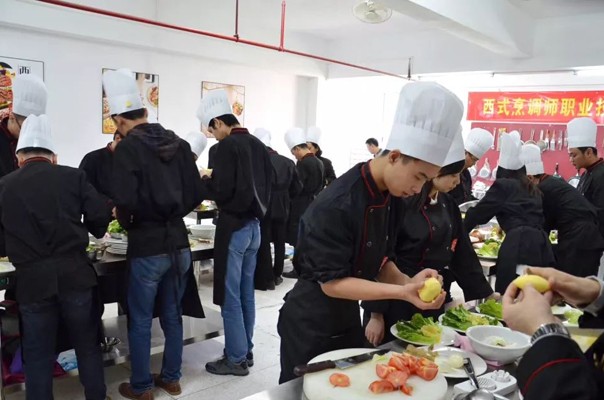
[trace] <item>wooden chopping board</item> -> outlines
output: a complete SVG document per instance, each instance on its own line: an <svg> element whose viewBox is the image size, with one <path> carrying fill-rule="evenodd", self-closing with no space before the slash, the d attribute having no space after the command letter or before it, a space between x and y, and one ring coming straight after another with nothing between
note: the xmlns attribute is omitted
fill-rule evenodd
<svg viewBox="0 0 604 400"><path fill-rule="evenodd" d="M376 362L368 361L344 370L334 369L304 375L303 391L308 400L362 400L366 399L397 400L405 399L416 400L444 400L448 389L447 382L444 376L439 373L434 380L428 382L416 376L409 378L408 384L414 387L413 396L408 396L399 391L382 394L375 394L369 391L370 383L379 379L376 374ZM308 363L312 363L327 360L335 360L368 352L374 349L353 348L333 351L317 356ZM332 386L329 381L329 376L337 372L345 373L350 378L351 386L344 388Z"/></svg>

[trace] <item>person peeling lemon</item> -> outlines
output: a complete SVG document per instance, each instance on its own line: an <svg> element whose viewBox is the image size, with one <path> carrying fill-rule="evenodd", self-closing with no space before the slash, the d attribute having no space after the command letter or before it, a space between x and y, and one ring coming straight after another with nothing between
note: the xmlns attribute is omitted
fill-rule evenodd
<svg viewBox="0 0 604 400"><path fill-rule="evenodd" d="M431 277L424 282L424 286L418 291L419 296L422 301L429 303L435 300L439 296L442 291L442 286L441 282L437 279L433 277Z"/></svg>
<svg viewBox="0 0 604 400"><path fill-rule="evenodd" d="M542 277L537 275L526 275L522 275L517 278L512 283L517 287L522 290L526 285L530 285L534 287L538 292L543 294L551 289L550 285L548 281Z"/></svg>

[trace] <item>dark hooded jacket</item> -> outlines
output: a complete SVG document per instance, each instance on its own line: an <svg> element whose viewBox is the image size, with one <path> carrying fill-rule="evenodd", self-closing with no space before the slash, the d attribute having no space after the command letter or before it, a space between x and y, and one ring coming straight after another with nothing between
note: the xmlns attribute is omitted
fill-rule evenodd
<svg viewBox="0 0 604 400"><path fill-rule="evenodd" d="M128 257L144 257L170 253L174 248L179 249L189 247L187 232L183 218L202 202L201 185L201 178L191 154L191 149L188 143L158 124L142 124L131 130L116 149L114 157L114 200L117 210L117 219L128 232Z"/></svg>

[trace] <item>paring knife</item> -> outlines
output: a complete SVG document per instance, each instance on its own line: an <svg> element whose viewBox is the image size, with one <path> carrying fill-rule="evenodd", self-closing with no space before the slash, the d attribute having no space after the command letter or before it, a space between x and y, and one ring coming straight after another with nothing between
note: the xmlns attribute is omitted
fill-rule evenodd
<svg viewBox="0 0 604 400"><path fill-rule="evenodd" d="M307 373L319 372L328 369L332 369L336 368L341 369L346 369L367 361L371 360L374 355L383 355L391 350L386 349L381 349L379 350L337 360L328 360L320 362L297 366L293 369L296 376L302 376Z"/></svg>

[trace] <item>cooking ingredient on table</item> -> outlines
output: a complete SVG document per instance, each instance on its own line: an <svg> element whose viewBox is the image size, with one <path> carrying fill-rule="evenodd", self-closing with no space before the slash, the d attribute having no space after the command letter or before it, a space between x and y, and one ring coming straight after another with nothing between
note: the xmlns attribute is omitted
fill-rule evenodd
<svg viewBox="0 0 604 400"><path fill-rule="evenodd" d="M518 288L522 290L525 286L529 284L535 288L535 289L541 293L544 293L550 290L550 286L548 281L542 277L537 275L531 275L525 274L527 275L522 275L515 279L512 283L514 283Z"/></svg>
<svg viewBox="0 0 604 400"><path fill-rule="evenodd" d="M410 376L416 375L426 381L430 381L434 379L438 373L438 366L432 361L422 357L417 357L407 353L393 353L387 364L376 364L376 374L381 380L375 381L370 384L369 389L372 393L387 393L399 389L406 394L411 395L414 388L406 384Z"/></svg>
<svg viewBox="0 0 604 400"><path fill-rule="evenodd" d="M117 220L114 220L110 222L108 226L108 233L113 234L125 234L127 233L121 226Z"/></svg>
<svg viewBox="0 0 604 400"><path fill-rule="evenodd" d="M418 291L420 299L425 302L429 303L433 301L438 297L442 290L442 286L439 280L433 277L431 277L424 282L424 286Z"/></svg>
<svg viewBox="0 0 604 400"><path fill-rule="evenodd" d="M579 319L583 314L583 312L579 310L576 309L572 309L564 312L564 316L569 324L578 325Z"/></svg>
<svg viewBox="0 0 604 400"><path fill-rule="evenodd" d="M479 313L487 315L498 319L502 319L502 304L498 302L493 299L488 299L483 303L479 305Z"/></svg>
<svg viewBox="0 0 604 400"><path fill-rule="evenodd" d="M511 347L515 345L515 343L508 343L503 337L497 336L491 336L486 339L487 344L489 344L493 346L504 347Z"/></svg>
<svg viewBox="0 0 604 400"><path fill-rule="evenodd" d="M483 257L493 258L497 258L501 244L498 240L492 239L487 239L484 243L476 252L478 256Z"/></svg>
<svg viewBox="0 0 604 400"><path fill-rule="evenodd" d="M444 373L448 373L462 368L464 364L464 360L461 354L454 354L448 357L439 357L434 361L438 366L440 371Z"/></svg>
<svg viewBox="0 0 604 400"><path fill-rule="evenodd" d="M334 373L330 375L329 380L331 384L335 387L346 387L350 386L350 379L346 374L340 373Z"/></svg>
<svg viewBox="0 0 604 400"><path fill-rule="evenodd" d="M463 307L463 304L447 310L442 319L443 325L464 331L473 326L486 325L497 325L499 324L497 320L491 317L477 314L471 313Z"/></svg>
<svg viewBox="0 0 604 400"><path fill-rule="evenodd" d="M439 343L441 339L442 329L433 319L432 317L424 318L421 314L417 313L412 316L411 321L400 321L396 323L396 328L399 335L403 340L410 340L427 344L435 344Z"/></svg>
<svg viewBox="0 0 604 400"><path fill-rule="evenodd" d="M409 354L413 356L421 358L425 358L433 362L439 354L433 350L434 348L433 344L426 348L418 348L413 345L408 345L404 352L404 353Z"/></svg>

